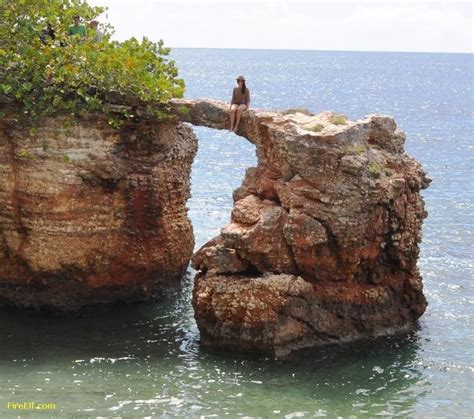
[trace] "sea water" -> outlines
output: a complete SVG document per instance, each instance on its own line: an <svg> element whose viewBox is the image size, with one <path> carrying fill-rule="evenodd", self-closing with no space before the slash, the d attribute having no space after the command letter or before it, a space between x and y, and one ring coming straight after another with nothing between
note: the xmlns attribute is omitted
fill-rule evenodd
<svg viewBox="0 0 474 419"><path fill-rule="evenodd" d="M133 417L154 416L177 417L370 417L374 416L465 417L474 413L473 389L474 375L473 345L474 199L473 54L454 54L193 49L176 49L171 52L187 85L186 97L229 100L236 76L244 74L251 93L252 107L269 109L306 108L314 112L332 110L355 120L373 112L392 115L407 135L406 151L422 163L434 183L423 194L429 215L424 224L419 264L429 305L416 330L407 335L299 351L284 361L268 357L201 348L190 300L194 273L190 269L179 290L172 290L157 302L89 309L74 315L61 316L11 309L0 309L0 416ZM198 247L219 233L219 229L229 220L232 190L239 186L247 168L256 165L255 148L243 138L227 132L195 127L200 147L192 168L192 197L188 204ZM55 409L46 412L7 410L7 402L55 403Z"/></svg>

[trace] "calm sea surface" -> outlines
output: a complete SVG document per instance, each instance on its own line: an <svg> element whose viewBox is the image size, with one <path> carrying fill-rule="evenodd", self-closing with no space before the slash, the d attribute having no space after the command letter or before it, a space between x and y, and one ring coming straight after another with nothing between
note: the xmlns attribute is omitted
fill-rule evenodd
<svg viewBox="0 0 474 419"><path fill-rule="evenodd" d="M422 163L434 183L423 193L429 214L424 226L424 235L419 262L429 306L417 329L406 336L301 351L287 360L202 349L190 302L193 274L190 270L179 292L172 291L159 302L95 309L68 316L55 316L29 311L0 309L0 417L18 416L19 411L7 411L6 402L56 403L57 409L44 415L122 417L162 416L169 417L340 417L402 416L419 417L466 417L474 415L474 358L473 354L474 200L473 54L443 54L177 49L172 53L187 84L187 98L205 97L229 100L236 75L246 75L254 107L276 109L302 106L313 111L332 110L356 119L371 113L391 114L407 135L406 150ZM198 247L214 236L229 219L232 190L239 186L246 169L256 164L254 146L234 134L195 127L200 149L193 165L190 211ZM41 417L38 412L20 412L26 416Z"/></svg>

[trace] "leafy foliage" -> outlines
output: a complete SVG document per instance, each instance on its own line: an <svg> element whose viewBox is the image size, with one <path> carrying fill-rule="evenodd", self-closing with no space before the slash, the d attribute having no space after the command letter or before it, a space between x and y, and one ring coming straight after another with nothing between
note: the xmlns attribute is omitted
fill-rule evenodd
<svg viewBox="0 0 474 419"><path fill-rule="evenodd" d="M124 97L132 97L152 106L165 103L173 97L182 97L185 83L179 78L175 62L166 58L170 50L163 47L163 40L155 43L146 38L139 41L133 38L123 42L112 41L113 28L108 24L103 28L104 36L101 42L95 41L95 33L89 29L86 37L68 35L68 27L73 25L73 15L79 15L87 22L104 12L105 8L89 6L85 0L0 0L0 92L15 99L21 106L23 115L30 117L41 115L52 115L58 112L102 111L112 114L112 109L104 99L105 93L112 92ZM44 35L43 31L48 22L54 30L55 38ZM127 111L114 109L123 118L132 117ZM116 116L109 118L119 126Z"/></svg>

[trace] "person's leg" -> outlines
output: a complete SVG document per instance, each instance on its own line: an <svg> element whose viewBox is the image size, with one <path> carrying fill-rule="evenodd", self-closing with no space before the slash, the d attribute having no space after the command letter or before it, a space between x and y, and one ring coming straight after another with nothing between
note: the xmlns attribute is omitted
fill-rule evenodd
<svg viewBox="0 0 474 419"><path fill-rule="evenodd" d="M230 117L230 126L229 131L233 131L234 124L236 113L238 106L239 105L234 104L232 106L231 104Z"/></svg>
<svg viewBox="0 0 474 419"><path fill-rule="evenodd" d="M240 104L237 110L235 127L234 127L233 131L236 132L238 128L240 121L242 113L247 109L247 106L243 104Z"/></svg>

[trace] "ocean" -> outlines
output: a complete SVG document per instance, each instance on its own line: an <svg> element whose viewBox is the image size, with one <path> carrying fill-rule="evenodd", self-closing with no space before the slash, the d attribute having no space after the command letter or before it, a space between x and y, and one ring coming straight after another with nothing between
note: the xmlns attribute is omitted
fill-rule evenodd
<svg viewBox="0 0 474 419"><path fill-rule="evenodd" d="M429 215L425 221L419 262L429 306L416 329L406 335L303 350L282 361L270 357L201 348L190 300L194 273L190 268L179 290L171 290L160 301L90 309L75 315L62 316L12 309L0 309L0 417L15 417L21 412L5 410L7 402L32 401L56 404L43 416L108 417L286 417L470 417L474 412L474 338L473 316L474 238L474 139L473 54L457 54L199 49L174 49L171 54L187 84L187 98L206 97L229 101L236 76L244 73L252 98L252 107L269 109L306 108L314 112L329 110L357 119L372 113L390 114L407 134L406 151L420 162L434 182L423 193ZM240 185L246 169L256 164L255 147L246 140L228 132L195 127L200 147L192 168L192 197L188 204L198 247L217 234L229 220L233 190ZM39 417L38 412L25 412L21 415Z"/></svg>

